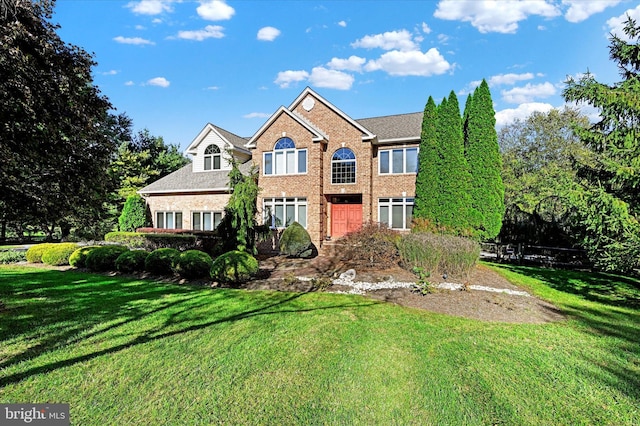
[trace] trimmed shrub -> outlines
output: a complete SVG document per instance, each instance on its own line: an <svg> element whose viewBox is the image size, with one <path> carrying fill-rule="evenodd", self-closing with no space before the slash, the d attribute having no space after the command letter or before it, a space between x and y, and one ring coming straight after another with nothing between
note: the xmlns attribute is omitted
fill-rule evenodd
<svg viewBox="0 0 640 426"><path fill-rule="evenodd" d="M57 243L42 243L31 246L27 251L26 254L26 260L31 263L42 263L42 256L46 250L57 245Z"/></svg>
<svg viewBox="0 0 640 426"><path fill-rule="evenodd" d="M279 245L280 253L288 255L288 256L306 258L312 257L313 253L313 245L309 234L304 227L297 222L294 222L286 228L281 235Z"/></svg>
<svg viewBox="0 0 640 426"><path fill-rule="evenodd" d="M120 231L134 231L138 228L144 227L149 223L146 202L140 195L135 194L128 197L127 198L120 216L118 220Z"/></svg>
<svg viewBox="0 0 640 426"><path fill-rule="evenodd" d="M26 254L24 251L12 250L7 250L5 251L0 251L0 264L8 264L21 262L26 261Z"/></svg>
<svg viewBox="0 0 640 426"><path fill-rule="evenodd" d="M120 272L129 273L133 272L144 271L145 267L145 261L150 252L142 250L130 250L124 252L118 256L115 262L116 269Z"/></svg>
<svg viewBox="0 0 640 426"><path fill-rule="evenodd" d="M399 233L390 229L386 225L370 222L362 226L360 230L350 233L343 237L338 241L341 246L340 252L342 259L349 262L364 268L384 268L397 266L399 259L396 241L399 237Z"/></svg>
<svg viewBox="0 0 640 426"><path fill-rule="evenodd" d="M212 278L221 282L232 283L236 283L249 280L252 276L258 272L259 266L257 259L248 253L236 250L228 252L216 258L212 265L210 273Z"/></svg>
<svg viewBox="0 0 640 426"><path fill-rule="evenodd" d="M69 260L70 265L76 268L86 268L86 258L89 253L94 249L101 246L85 246L77 249L70 255Z"/></svg>
<svg viewBox="0 0 640 426"><path fill-rule="evenodd" d="M108 271L115 270L115 261L122 253L129 250L127 247L119 245L107 245L105 246L101 246L90 250L86 257L86 267L93 271Z"/></svg>
<svg viewBox="0 0 640 426"><path fill-rule="evenodd" d="M447 235L424 233L410 233L402 236L397 243L403 267L409 270L416 268L432 274L439 274L446 273L453 276L468 277L471 271L479 257L480 245L475 241L465 238Z"/></svg>
<svg viewBox="0 0 640 426"><path fill-rule="evenodd" d="M56 245L45 250L41 257L42 262L54 266L69 265L69 259L71 255L77 250L78 246L76 243L61 243Z"/></svg>
<svg viewBox="0 0 640 426"><path fill-rule="evenodd" d="M146 246L146 239L145 234L134 232L115 231L117 232L109 232L104 236L104 240L108 242L127 246L130 248L141 248Z"/></svg>
<svg viewBox="0 0 640 426"><path fill-rule="evenodd" d="M198 250L187 250L187 251L180 253L178 257L176 258L172 269L181 276L188 279L200 278L209 276L210 270L213 263L212 259L208 254Z"/></svg>
<svg viewBox="0 0 640 426"><path fill-rule="evenodd" d="M153 274L160 275L167 275L172 274L172 267L174 262L180 254L178 250L171 248L161 248L151 252L145 260L145 270Z"/></svg>

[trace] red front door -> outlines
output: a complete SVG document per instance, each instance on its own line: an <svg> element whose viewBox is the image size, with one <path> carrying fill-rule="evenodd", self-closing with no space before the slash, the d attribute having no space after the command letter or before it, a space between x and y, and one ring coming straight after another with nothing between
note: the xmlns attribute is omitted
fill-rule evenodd
<svg viewBox="0 0 640 426"><path fill-rule="evenodd" d="M338 238L350 232L356 231L362 227L362 204L332 204L331 214L332 224L332 230L331 232L332 238Z"/></svg>

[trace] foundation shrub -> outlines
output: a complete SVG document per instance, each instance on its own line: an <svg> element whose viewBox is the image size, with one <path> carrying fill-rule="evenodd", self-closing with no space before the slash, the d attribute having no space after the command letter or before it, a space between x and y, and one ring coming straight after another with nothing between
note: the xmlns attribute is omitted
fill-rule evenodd
<svg viewBox="0 0 640 426"><path fill-rule="evenodd" d="M174 272L172 268L175 261L180 254L178 250L171 248L161 248L153 251L146 257L144 270L156 275L170 275Z"/></svg>
<svg viewBox="0 0 640 426"><path fill-rule="evenodd" d="M281 235L279 245L280 253L283 254L294 257L308 258L313 255L313 246L310 235L304 227L297 222L294 222L286 228Z"/></svg>
<svg viewBox="0 0 640 426"><path fill-rule="evenodd" d="M92 271L100 272L105 271L111 271L116 269L115 264L116 259L123 253L129 250L126 246L118 245L105 245L90 250L86 257L85 263L86 267Z"/></svg>
<svg viewBox="0 0 640 426"><path fill-rule="evenodd" d="M94 249L101 246L85 246L77 249L70 255L69 260L70 265L76 268L86 268L86 258L89 253Z"/></svg>
<svg viewBox="0 0 640 426"><path fill-rule="evenodd" d="M57 243L42 243L34 245L27 250L26 255L26 260L31 263L42 263L42 256L46 250L53 247L57 245Z"/></svg>
<svg viewBox="0 0 640 426"><path fill-rule="evenodd" d="M42 255L42 262L54 266L69 265L69 259L71 255L77 250L78 246L76 243L59 243L45 250Z"/></svg>
<svg viewBox="0 0 640 426"><path fill-rule="evenodd" d="M399 257L398 250L396 246L396 240L399 238L400 234L384 225L372 222L363 225L360 230L350 233L338 240L340 254L343 260L362 267L369 268L384 268L398 265Z"/></svg>
<svg viewBox="0 0 640 426"><path fill-rule="evenodd" d="M128 273L144 271L145 269L145 261L150 252L142 250L129 250L119 255L115 261L116 268L119 272Z"/></svg>
<svg viewBox="0 0 640 426"><path fill-rule="evenodd" d="M480 246L476 241L466 238L448 235L417 232L404 235L397 241L397 245L403 267L412 271L418 268L426 273L433 274L441 274L446 273L454 276L467 277L479 258Z"/></svg>
<svg viewBox="0 0 640 426"><path fill-rule="evenodd" d="M145 247L147 241L145 235L140 233L134 232L118 231L110 232L105 235L104 239L106 242L118 244L125 245L130 248L140 248Z"/></svg>
<svg viewBox="0 0 640 426"><path fill-rule="evenodd" d="M0 264L9 264L21 262L26 261L26 254L24 251L14 250L7 250L5 251L0 251Z"/></svg>
<svg viewBox="0 0 640 426"><path fill-rule="evenodd" d="M249 280L251 276L257 273L259 269L259 265L257 259L248 253L236 250L225 253L217 258L216 258L212 265L210 272L211 277L218 281L226 283L236 283Z"/></svg>
<svg viewBox="0 0 640 426"><path fill-rule="evenodd" d="M187 250L187 251L180 253L174 262L173 267L174 272L178 273L182 277L189 279L201 278L209 276L211 267L213 263L212 258L205 252L198 250Z"/></svg>

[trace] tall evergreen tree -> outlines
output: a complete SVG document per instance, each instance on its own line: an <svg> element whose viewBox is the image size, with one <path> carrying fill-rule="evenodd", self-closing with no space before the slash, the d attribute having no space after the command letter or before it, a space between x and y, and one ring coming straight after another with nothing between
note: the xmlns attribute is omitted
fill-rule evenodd
<svg viewBox="0 0 640 426"><path fill-rule="evenodd" d="M489 87L485 79L475 90L473 95L468 98L464 112L465 120L465 156L470 175L470 184L471 212L474 216L471 224L476 230L479 237L485 239L493 239L499 234L505 209L504 204L504 187L501 176L501 159L495 127L495 113Z"/></svg>
<svg viewBox="0 0 640 426"><path fill-rule="evenodd" d="M430 95L424 110L421 135L421 141L419 149L419 160L418 172L416 178L416 193L415 204L413 212L413 217L417 219L427 219L433 223L437 222L439 208L438 199L440 188L440 177L439 175L440 157L437 140L437 107L432 97Z"/></svg>

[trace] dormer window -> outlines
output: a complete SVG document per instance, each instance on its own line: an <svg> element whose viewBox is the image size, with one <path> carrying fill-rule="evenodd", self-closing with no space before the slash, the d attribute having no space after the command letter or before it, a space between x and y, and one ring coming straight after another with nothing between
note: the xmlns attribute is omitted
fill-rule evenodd
<svg viewBox="0 0 640 426"><path fill-rule="evenodd" d="M217 170L221 169L221 152L219 147L215 144L211 144L205 149L204 156L204 170Z"/></svg>
<svg viewBox="0 0 640 426"><path fill-rule="evenodd" d="M278 140L274 146L274 151L263 153L263 175L278 175L303 174L307 172L307 149L296 149L294 141L286 136Z"/></svg>

